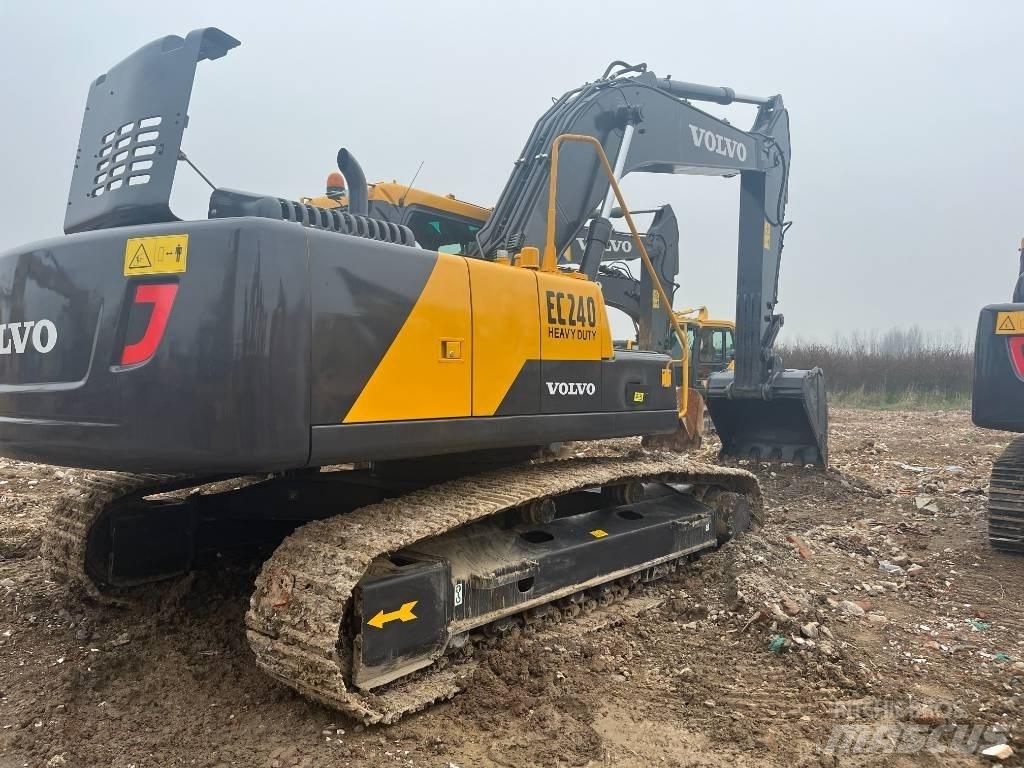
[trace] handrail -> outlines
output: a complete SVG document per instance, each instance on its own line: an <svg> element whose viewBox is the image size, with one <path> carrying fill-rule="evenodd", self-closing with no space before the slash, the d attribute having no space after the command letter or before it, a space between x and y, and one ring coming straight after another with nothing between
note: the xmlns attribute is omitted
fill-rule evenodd
<svg viewBox="0 0 1024 768"><path fill-rule="evenodd" d="M678 360L671 359L666 367L669 371L674 364L680 364L682 371L679 416L685 416L688 408L689 374L689 346L686 334L675 316L671 301L660 280L634 222L602 145L596 138L587 135L563 134L556 137L552 144L550 163L547 224L545 246L540 271L557 272L557 255L555 243L555 226L558 165L559 154L562 143L569 141L589 144L595 148L641 257L642 262L659 294L661 307L665 312L680 343L682 357Z"/></svg>

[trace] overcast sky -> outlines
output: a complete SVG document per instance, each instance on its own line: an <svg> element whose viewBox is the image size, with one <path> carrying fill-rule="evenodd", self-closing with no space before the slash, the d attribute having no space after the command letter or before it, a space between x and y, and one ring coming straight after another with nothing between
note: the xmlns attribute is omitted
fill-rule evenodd
<svg viewBox="0 0 1024 768"><path fill-rule="evenodd" d="M830 339L836 333L911 325L972 337L979 306L1008 299L1017 271L1017 243L1024 232L1024 60L1021 53L1024 4L1012 2L805 3L655 2L402 2L372 3L146 2L28 3L0 0L0 26L6 33L0 56L1 250L59 233L87 89L91 80L150 39L215 25L243 41L226 58L199 66L183 148L218 185L291 197L319 192L341 145L352 148L370 178L407 181L425 160L417 185L489 206L499 193L532 126L556 95L600 75L610 60L645 61L656 74L763 95L781 93L791 113L793 153L787 218L793 221L783 256L779 310L788 318L782 336ZM718 315L734 314L738 180L684 176L635 176L625 187L633 208L672 202L680 221L683 269L678 305L705 303ZM180 216L205 216L208 190L181 166L174 199ZM749 107L721 111L740 127L750 126Z"/></svg>

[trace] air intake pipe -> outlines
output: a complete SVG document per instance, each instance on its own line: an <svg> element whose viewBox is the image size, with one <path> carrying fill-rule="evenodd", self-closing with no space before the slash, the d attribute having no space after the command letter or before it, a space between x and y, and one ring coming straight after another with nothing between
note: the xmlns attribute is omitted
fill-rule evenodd
<svg viewBox="0 0 1024 768"><path fill-rule="evenodd" d="M346 148L341 148L337 156L337 164L347 183L348 201L348 212L355 215L368 216L368 199L366 178L358 162Z"/></svg>

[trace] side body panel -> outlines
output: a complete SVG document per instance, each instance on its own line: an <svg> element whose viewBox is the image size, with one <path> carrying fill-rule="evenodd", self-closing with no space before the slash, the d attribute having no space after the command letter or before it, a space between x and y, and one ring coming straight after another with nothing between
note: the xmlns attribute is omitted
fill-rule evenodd
<svg viewBox="0 0 1024 768"><path fill-rule="evenodd" d="M601 362L611 344L606 313L601 300L599 287L591 282L548 273L538 273L541 334L541 413L581 413L601 410Z"/></svg>
<svg viewBox="0 0 1024 768"><path fill-rule="evenodd" d="M311 424L335 424L343 421L363 392L385 354L394 342L425 288L438 260L438 253L395 246L308 229L312 328L311 357ZM339 237L347 241L339 245Z"/></svg>
<svg viewBox="0 0 1024 768"><path fill-rule="evenodd" d="M343 420L345 424L403 420L466 417L472 414L472 371L473 349L469 273L465 258L438 253L432 272L399 332Z"/></svg>

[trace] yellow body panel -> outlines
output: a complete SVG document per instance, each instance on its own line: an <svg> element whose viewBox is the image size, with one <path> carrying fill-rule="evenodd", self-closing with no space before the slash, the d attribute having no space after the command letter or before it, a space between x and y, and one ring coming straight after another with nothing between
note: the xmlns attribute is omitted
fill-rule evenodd
<svg viewBox="0 0 1024 768"><path fill-rule="evenodd" d="M451 195L439 195L423 190L392 182L380 182L369 185L368 195L370 200L379 200L403 207L420 206L483 222L490 216L490 209L475 205L458 199Z"/></svg>
<svg viewBox="0 0 1024 768"><path fill-rule="evenodd" d="M470 415L472 406L472 367L473 347L469 271L466 258L438 253L438 260L421 294L397 336L344 420L348 423L459 417Z"/></svg>
<svg viewBox="0 0 1024 768"><path fill-rule="evenodd" d="M481 222L485 222L490 213L489 209L460 200L451 195L444 196L392 182L380 182L368 185L368 200L379 201L402 207L418 206L462 217ZM334 208L347 203L347 196L343 196L338 200L324 196L302 199L315 207Z"/></svg>
<svg viewBox="0 0 1024 768"><path fill-rule="evenodd" d="M317 196L319 197L307 198L300 198L300 202L312 205L317 207L330 209L339 207L343 204L337 200L324 196Z"/></svg>
<svg viewBox="0 0 1024 768"><path fill-rule="evenodd" d="M598 360L610 358L613 353L606 312L599 284L554 273L536 271L538 288L539 312L541 331L541 360Z"/></svg>
<svg viewBox="0 0 1024 768"><path fill-rule="evenodd" d="M494 414L526 361L540 359L540 326L537 310L537 275L533 271L470 258L468 263L473 300L473 416L489 416Z"/></svg>
<svg viewBox="0 0 1024 768"><path fill-rule="evenodd" d="M599 361L614 356L605 307L599 285L560 275L441 253L422 293L396 337L343 422L352 423L494 415L528 361Z"/></svg>

